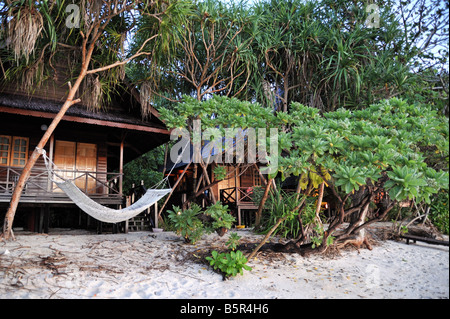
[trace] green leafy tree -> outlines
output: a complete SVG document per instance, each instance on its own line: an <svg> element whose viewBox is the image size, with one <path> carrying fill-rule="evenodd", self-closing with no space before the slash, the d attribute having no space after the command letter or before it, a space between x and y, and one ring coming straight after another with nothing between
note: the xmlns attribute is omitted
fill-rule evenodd
<svg viewBox="0 0 450 319"><path fill-rule="evenodd" d="M190 132L194 132L194 121L201 118L201 133L209 130L213 130L218 133L218 146L219 152L218 156L222 158L225 151L225 147L221 138L226 136L226 129L266 128L266 138L270 139L270 129L279 124L279 121L270 108L262 107L260 104L241 101L235 98L229 98L221 96L214 96L210 99L205 101L199 101L195 98L189 96L185 96L182 103L175 104L172 109L160 108L159 110L161 117L165 122L166 126L170 129L184 128ZM235 169L226 173L223 168L213 170L218 174L218 179L212 181L212 177L207 168L213 163L207 162L205 158L199 158L200 166L207 182L205 187L202 188L191 197L186 203L201 195L206 190L217 184L223 178L230 178L235 173ZM201 141L194 141L194 134L190 134L190 140L193 144L197 142L204 143ZM277 156L282 149L278 148L273 155ZM233 157L237 155L233 151Z"/></svg>
<svg viewBox="0 0 450 319"><path fill-rule="evenodd" d="M285 177L300 172L292 163L297 163L307 172L319 175L337 200L336 211L329 227L323 237L323 244L343 222L346 217L353 216L352 221L344 232L336 236L336 240L343 240L359 234L360 230L374 222L383 219L396 203L407 200L413 200L430 204L432 197L441 189L448 189L448 119L440 116L427 105L413 105L396 98L371 105L368 109L352 111L341 109L318 116L304 116L310 113L309 108L299 104L291 105L290 122L293 137L293 147L295 151L291 151L289 157L280 159L280 169ZM433 154L440 153L444 159L444 169L435 169L427 164L427 159L433 158ZM371 203L377 206L376 211L369 217L369 207ZM433 149L434 153L421 151L425 145ZM375 197L383 195L383 200L375 203ZM305 181L300 187L305 187Z"/></svg>

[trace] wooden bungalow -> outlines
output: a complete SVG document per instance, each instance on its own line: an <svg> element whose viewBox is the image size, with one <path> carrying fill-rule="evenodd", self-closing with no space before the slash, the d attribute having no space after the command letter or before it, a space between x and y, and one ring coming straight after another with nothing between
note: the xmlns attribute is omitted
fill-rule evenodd
<svg viewBox="0 0 450 319"><path fill-rule="evenodd" d="M230 211L237 219L237 225L242 225L251 226L254 222L255 213L259 207L252 201L253 188L266 184L266 177L262 175L257 164L213 164L208 166L208 174L213 178L209 181L214 184L211 188L198 197L196 202L203 207L208 207L211 203L211 197L210 190L216 200L229 207ZM189 164L185 162L181 162L175 165L174 169L172 170L174 164L169 161L166 167L166 171L172 171L168 181L173 185L177 185L172 196L165 207L170 210L173 205L180 206L195 193L202 189L206 184L200 165ZM227 172L227 178L216 183L215 182L214 168L218 165L224 166Z"/></svg>
<svg viewBox="0 0 450 319"><path fill-rule="evenodd" d="M220 181L212 190L216 197L225 205L227 205L235 211L239 225L251 226L254 221L254 213L257 211L258 207L254 202L252 196L254 188L266 183L266 178L260 173L259 168L255 165L248 165L241 167L227 165L226 167L227 173L235 170L235 174L231 174L231 178Z"/></svg>
<svg viewBox="0 0 450 319"><path fill-rule="evenodd" d="M148 120L143 120L140 111L139 96L135 90L124 82L108 104L100 110L91 112L83 104L76 104L70 108L45 147L47 153L66 178L74 178L77 186L100 204L116 208L125 203L122 188L124 164L132 160L169 140L169 132L159 119L156 110L152 109ZM59 79L46 82L32 94L26 94L10 84L1 84L0 89L0 212L6 212L13 189L26 162L53 118L62 105L67 93L67 84L62 81L63 76ZM94 224L87 215L81 212L57 186L48 180L44 162L41 156L36 164L22 194L14 225L33 231L46 230L50 227L83 227ZM0 214L1 220L5 214Z"/></svg>

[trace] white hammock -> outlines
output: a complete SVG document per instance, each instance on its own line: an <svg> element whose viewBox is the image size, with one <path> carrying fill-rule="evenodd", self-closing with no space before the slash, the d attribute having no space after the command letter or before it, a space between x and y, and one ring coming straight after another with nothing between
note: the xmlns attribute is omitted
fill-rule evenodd
<svg viewBox="0 0 450 319"><path fill-rule="evenodd" d="M135 203L123 209L117 210L103 206L96 202L84 193L70 180L64 180L59 176L60 180L53 179L52 165L55 165L47 156L45 150L39 148L37 152L41 153L44 159L48 172L49 179L55 183L79 208L89 215L98 220L103 222L114 223L125 221L136 216L154 204L160 199L173 190L171 189L148 189L146 193ZM163 179L158 185L162 183Z"/></svg>
<svg viewBox="0 0 450 319"><path fill-rule="evenodd" d="M164 196L172 191L172 189L150 189L135 203L123 209L117 210L106 207L99 204L93 200L80 190L71 180L61 182L55 182L79 208L94 218L103 222L114 223L125 221L140 214L143 211L147 209Z"/></svg>

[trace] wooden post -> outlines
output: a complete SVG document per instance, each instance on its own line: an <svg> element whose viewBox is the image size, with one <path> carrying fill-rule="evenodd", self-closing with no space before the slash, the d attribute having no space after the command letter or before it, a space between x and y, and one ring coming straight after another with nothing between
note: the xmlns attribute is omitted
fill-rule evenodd
<svg viewBox="0 0 450 319"><path fill-rule="evenodd" d="M126 196L125 201L125 206L127 207L131 205L132 204L132 200L131 196ZM129 227L129 221L128 218L125 222L124 231L124 233L128 233Z"/></svg>
<svg viewBox="0 0 450 319"><path fill-rule="evenodd" d="M241 208L238 204L238 224L240 227L241 223Z"/></svg>
<svg viewBox="0 0 450 319"><path fill-rule="evenodd" d="M160 218L162 212L172 195L178 185L182 179L186 172L190 166L192 162L192 158L191 160L188 165L187 165L182 173L178 179L175 184L172 188L172 190L169 194L158 213L158 218Z"/></svg>
<svg viewBox="0 0 450 319"><path fill-rule="evenodd" d="M196 186L198 182L200 184L197 179L198 171L198 164L196 163L194 163L193 168L193 186L195 189L195 184ZM192 193L195 194L195 193L196 192Z"/></svg>
<svg viewBox="0 0 450 319"><path fill-rule="evenodd" d="M50 208L49 204L45 204L44 209L44 219L43 228L43 232L47 234L49 233L49 228L50 212Z"/></svg>
<svg viewBox="0 0 450 319"><path fill-rule="evenodd" d="M234 175L235 191L235 195L236 199L235 201L237 206L239 207L240 201L240 192L238 190L237 177L239 173L239 167L236 167L236 169ZM239 211L239 220L240 218L240 209ZM239 221L239 226L240 224L240 219Z"/></svg>
<svg viewBox="0 0 450 319"><path fill-rule="evenodd" d="M124 157L123 159L124 153L124 138L123 138L120 145L119 164L119 174L120 172L119 181L119 193L122 197L123 193L123 167Z"/></svg>
<svg viewBox="0 0 450 319"><path fill-rule="evenodd" d="M54 157L53 159L54 147L54 135L52 134L50 138L49 149L49 156L48 154L50 161L52 161L53 163ZM50 192L52 191L53 187L53 182L49 180L48 179L48 184L47 191Z"/></svg>
<svg viewBox="0 0 450 319"><path fill-rule="evenodd" d="M44 207L42 207L39 209L39 213L38 228L38 233L43 233L44 214Z"/></svg>
<svg viewBox="0 0 450 319"><path fill-rule="evenodd" d="M158 222L158 202L155 202L154 207L155 208L154 213L154 220L155 228L158 228L159 223Z"/></svg>
<svg viewBox="0 0 450 319"><path fill-rule="evenodd" d="M49 204L45 204L44 206L39 209L39 215L37 229L36 229L38 233L48 233L49 231L49 217L50 209Z"/></svg>

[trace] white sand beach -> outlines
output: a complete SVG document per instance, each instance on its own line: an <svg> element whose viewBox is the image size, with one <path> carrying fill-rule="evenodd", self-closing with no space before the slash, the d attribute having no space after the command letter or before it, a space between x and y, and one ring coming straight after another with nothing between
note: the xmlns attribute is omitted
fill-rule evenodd
<svg viewBox="0 0 450 319"><path fill-rule="evenodd" d="M214 234L206 236L196 245L188 245L172 232L153 233L149 232L136 232L125 234L107 234L97 235L84 231L56 229L48 235L20 232L16 234L17 240L13 242L0 242L0 299L34 298L77 299L93 298L131 298L135 299L148 298L184 298L256 299L344 298L449 298L449 247L421 243L409 244L389 240L377 243L371 251L364 249L358 251L352 248L343 250L336 256L312 255L306 258L297 254L275 253L261 253L249 263L253 270L225 281L207 265L192 260L193 253L206 249L223 247L229 236L219 237ZM238 231L244 240L255 242L263 237L250 231Z"/></svg>

